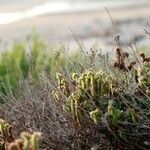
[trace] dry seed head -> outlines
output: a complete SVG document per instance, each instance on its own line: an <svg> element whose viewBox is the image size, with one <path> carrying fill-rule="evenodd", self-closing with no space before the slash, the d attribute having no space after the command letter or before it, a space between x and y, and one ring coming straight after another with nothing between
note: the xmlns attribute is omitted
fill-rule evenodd
<svg viewBox="0 0 150 150"><path fill-rule="evenodd" d="M143 53L138 54L140 55L141 58L142 56L143 60L145 58L145 54Z"/></svg>
<svg viewBox="0 0 150 150"><path fill-rule="evenodd" d="M124 52L123 54L125 57L129 57L129 53L128 52Z"/></svg>
<svg viewBox="0 0 150 150"><path fill-rule="evenodd" d="M125 52L122 52L122 58L124 59L129 57L129 53Z"/></svg>
<svg viewBox="0 0 150 150"><path fill-rule="evenodd" d="M147 58L144 58L143 62L150 62L150 57L145 57Z"/></svg>
<svg viewBox="0 0 150 150"><path fill-rule="evenodd" d="M114 62L113 66L114 68L118 68L119 64L118 62Z"/></svg>
<svg viewBox="0 0 150 150"><path fill-rule="evenodd" d="M120 54L121 54L121 50L122 52L121 48L118 47L116 50L117 53Z"/></svg>
<svg viewBox="0 0 150 150"><path fill-rule="evenodd" d="M131 62L132 65L135 65L136 63L136 61Z"/></svg>

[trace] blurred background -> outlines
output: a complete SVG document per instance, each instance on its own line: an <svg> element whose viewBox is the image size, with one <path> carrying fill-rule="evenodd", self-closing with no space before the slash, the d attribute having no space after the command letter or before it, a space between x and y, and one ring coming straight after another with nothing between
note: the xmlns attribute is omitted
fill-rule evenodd
<svg viewBox="0 0 150 150"><path fill-rule="evenodd" d="M126 46L128 46L135 43L138 47L150 47L149 36L145 34L145 28L148 32L150 29L150 0L29 0L0 0L0 35L1 41L5 41L5 45L9 46L13 41L23 40L28 36L35 30L47 43L56 44L61 42L62 43L68 44L70 49L73 50L78 46L77 41L81 43L87 49L95 45L100 48L104 50L110 50L113 48L114 38L119 34L122 43Z"/></svg>

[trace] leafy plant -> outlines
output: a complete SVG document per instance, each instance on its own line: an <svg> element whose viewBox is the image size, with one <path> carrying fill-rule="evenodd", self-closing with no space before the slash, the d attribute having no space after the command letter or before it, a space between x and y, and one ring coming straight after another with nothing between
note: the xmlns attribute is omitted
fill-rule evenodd
<svg viewBox="0 0 150 150"><path fill-rule="evenodd" d="M136 101L138 100L136 92L141 90L140 88L144 89L142 86L140 79L141 75L138 75L137 72L138 68L135 67L136 62L131 62L127 67L125 60L126 57L130 57L128 53L124 53L121 49L117 49L117 60L113 66L118 69L121 73L116 78L113 74L100 71L96 72L94 69L90 69L81 74L74 73L71 78L72 79L67 79L63 74L57 73L56 77L58 81L58 87L52 93L56 102L59 103L65 99L63 107L64 111L70 112L73 119L78 128L84 134L79 133L77 142L79 147L77 148L82 149L86 147L86 140L85 135L89 132L89 128L88 124L93 124L93 126L109 126L105 134L109 133L112 138L122 145L124 145L125 140L129 142L132 135L127 138L127 132L133 132L133 129L127 128L125 134L119 123L125 122L129 124L135 124L140 123L142 114L139 108L134 106ZM127 90L125 87L129 86L132 83L128 82L132 79L137 85L137 87L134 92L128 96L126 92ZM143 63L143 66L146 71L144 74L146 79L145 84L148 84L149 74L146 76L149 71ZM146 98L143 94L142 99ZM118 141L119 138L122 141ZM146 85L148 87L150 86Z"/></svg>
<svg viewBox="0 0 150 150"><path fill-rule="evenodd" d="M19 139L15 140L13 135L12 132L12 126L9 125L5 120L1 119L0 120L0 149L3 150L8 150L6 149L11 150L39 150L39 143L40 137L40 133L36 132L35 132L32 134L30 134L26 132L22 132L21 135L21 139Z"/></svg>

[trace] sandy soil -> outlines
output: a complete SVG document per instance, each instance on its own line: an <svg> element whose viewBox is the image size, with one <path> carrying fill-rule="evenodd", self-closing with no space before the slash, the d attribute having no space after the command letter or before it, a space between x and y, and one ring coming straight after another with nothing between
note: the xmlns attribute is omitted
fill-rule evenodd
<svg viewBox="0 0 150 150"><path fill-rule="evenodd" d="M9 42L13 40L14 39L19 39L24 37L30 33L31 33L31 29L34 28L39 32L41 36L49 42L67 41L72 38L72 33L70 30L70 28L81 38L86 41L87 39L92 38L100 38L100 36L102 36L104 30L105 30L105 34L107 34L106 30L107 31L111 33L112 29L110 18L107 13L105 9L103 10L84 13L61 14L53 15L49 15L28 19L23 20L16 23L12 23L7 25L0 25L0 37L5 40ZM147 28L146 23L142 24L142 26L140 26L142 22L140 21L144 19L147 23L149 21L150 13L150 3L149 5L137 7L137 8L120 9L114 10L109 10L114 21L119 22L123 22L127 26L126 31L130 33L130 28L128 28L128 24L126 24L129 20L133 22L131 25L133 29L134 28L132 24L135 23L135 31L138 30L136 27L140 29L144 24L146 29Z"/></svg>

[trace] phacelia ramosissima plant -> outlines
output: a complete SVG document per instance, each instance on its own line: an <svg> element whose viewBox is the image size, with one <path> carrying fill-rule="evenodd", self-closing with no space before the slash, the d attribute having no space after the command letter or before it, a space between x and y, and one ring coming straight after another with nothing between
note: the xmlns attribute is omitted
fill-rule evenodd
<svg viewBox="0 0 150 150"><path fill-rule="evenodd" d="M92 119L95 116L93 111L95 111L100 114L100 110L98 111L99 108L100 98L105 97L107 97L113 95L114 88L115 88L114 84L116 84L113 80L113 79L110 75L106 76L103 72L96 72L91 69L92 70L87 71L84 73L80 75L76 73L75 72L72 76L72 80L70 82L64 77L60 74L59 73L57 74L58 86L57 90L52 92L55 98L57 101L61 100L61 94L63 94L66 98L66 102L64 108L72 113L73 115L74 120L79 124L83 123L84 115L88 112ZM97 122L96 119L95 122Z"/></svg>
<svg viewBox="0 0 150 150"><path fill-rule="evenodd" d="M19 139L15 139L12 132L12 126L8 124L5 120L1 119L0 120L0 150L39 150L40 133L39 132L35 132L31 134L30 134L27 132L22 132L20 136L22 137Z"/></svg>
<svg viewBox="0 0 150 150"><path fill-rule="evenodd" d="M117 51L117 61L112 65L120 71L120 72L116 77L115 74L102 71L95 71L94 69L90 69L81 74L74 73L70 79L64 76L63 74L57 73L56 77L58 81L58 86L52 93L56 102L58 103L63 102L63 107L64 111L69 112L78 128L83 132L84 130L84 134L79 132L78 137L78 145L81 150L85 144L86 146L86 140L85 135L89 133L89 124L93 124L93 126L98 128L100 126L107 126L107 133L112 136L112 139L122 143L126 142L130 142L133 144L131 140L133 136L131 134L128 138L128 133L124 132L119 123L126 122L132 124L138 124L141 120L142 113L138 106L134 107L134 99L136 102L136 92L142 88L144 92L148 93L149 89L149 72L150 67L149 65L149 61L140 62L142 63L138 67L138 63L134 61L130 62L125 61L130 55L119 48L115 51ZM136 89L134 89L135 93L128 93L125 87L130 86L130 82L131 78L136 84ZM130 132L134 133L134 130L130 130ZM129 132L129 130L127 127L126 131ZM117 140L120 139L120 141Z"/></svg>

